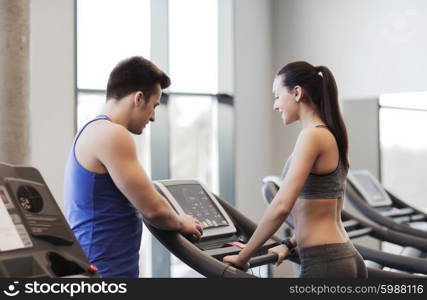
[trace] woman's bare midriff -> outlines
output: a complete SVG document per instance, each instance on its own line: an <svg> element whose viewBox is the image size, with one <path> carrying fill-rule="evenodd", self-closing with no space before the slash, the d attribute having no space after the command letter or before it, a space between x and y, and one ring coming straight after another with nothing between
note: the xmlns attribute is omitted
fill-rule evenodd
<svg viewBox="0 0 427 300"><path fill-rule="evenodd" d="M303 199L299 198L296 202L291 212L294 222L295 229L294 231L297 242L299 248L309 247L319 245L338 243L343 243L348 241L348 236L341 222L342 199Z"/></svg>

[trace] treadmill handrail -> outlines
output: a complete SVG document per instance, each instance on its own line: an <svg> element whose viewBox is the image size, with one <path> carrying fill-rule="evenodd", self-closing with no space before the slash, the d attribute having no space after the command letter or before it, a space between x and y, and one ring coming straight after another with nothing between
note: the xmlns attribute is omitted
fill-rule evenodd
<svg viewBox="0 0 427 300"><path fill-rule="evenodd" d="M414 214L414 210L413 209L408 207L409 208L393 208L389 210L379 212L384 216L387 217L408 216Z"/></svg>
<svg viewBox="0 0 427 300"><path fill-rule="evenodd" d="M245 278L254 278L255 276L242 271L215 258L209 255L207 251L202 250L188 240L179 232L171 231L166 231L158 229L144 220L147 227L156 238L171 252L187 265L196 270L203 275L207 277ZM239 230L246 233L250 237L255 230L257 225L248 218L239 212L229 204L216 195L214 195L217 200L237 226ZM253 256L250 261L254 264L258 264L261 262L274 262L274 255L272 254ZM285 258L299 262L298 257L291 255ZM274 235L271 239L279 242L281 239Z"/></svg>
<svg viewBox="0 0 427 300"><path fill-rule="evenodd" d="M353 215L344 209L341 214L342 214L342 218L348 219L355 220L360 224L360 228L370 228L369 235L378 239L385 241L405 247L407 246L411 246L420 250L427 252L427 239L413 236L408 234L392 230L385 227L381 227L375 224L368 222Z"/></svg>
<svg viewBox="0 0 427 300"><path fill-rule="evenodd" d="M187 265L196 270L203 275L207 277L230 277L249 278L253 278L254 276L232 267L204 253L192 243L186 239L183 235L178 232L161 230L153 226L144 220L144 222L150 231L165 247Z"/></svg>
<svg viewBox="0 0 427 300"><path fill-rule="evenodd" d="M370 233L371 233L372 229L370 228L362 228L360 229L353 230L349 232L347 232L347 233L350 239L353 239L359 237L364 236Z"/></svg>
<svg viewBox="0 0 427 300"><path fill-rule="evenodd" d="M277 261L278 257L279 256L275 253L269 253L271 254L258 255L260 256L253 257L250 259L248 263L249 263L250 267L255 267L271 263L275 263Z"/></svg>
<svg viewBox="0 0 427 300"><path fill-rule="evenodd" d="M235 208L215 194L213 194L217 199L218 201L233 220L238 219L240 220L239 224L238 224L240 229L245 232L249 232L251 236L253 234L257 226L258 225L238 211ZM287 259L295 263L300 263L298 255L293 254L286 257L286 259ZM281 242L281 240L276 234L269 238L278 242ZM244 222L241 221L244 220Z"/></svg>
<svg viewBox="0 0 427 300"><path fill-rule="evenodd" d="M374 222L380 224L389 228L390 229L411 235L417 237L421 237L427 239L427 231L417 229L413 228L406 224L399 223L389 217L384 216L373 208L365 201L363 200L361 195L357 191L355 187L351 182L352 181L347 180L347 185L345 194L345 198L349 201L364 215Z"/></svg>
<svg viewBox="0 0 427 300"><path fill-rule="evenodd" d="M360 245L354 244L356 248L364 258L374 261L384 266L385 266L409 272L427 274L427 260L423 258L410 257L383 252L373 249L368 248Z"/></svg>

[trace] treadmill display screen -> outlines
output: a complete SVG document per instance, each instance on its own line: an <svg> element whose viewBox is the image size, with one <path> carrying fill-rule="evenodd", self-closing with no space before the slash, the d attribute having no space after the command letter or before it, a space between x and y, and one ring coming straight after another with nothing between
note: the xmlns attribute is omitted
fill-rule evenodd
<svg viewBox="0 0 427 300"><path fill-rule="evenodd" d="M369 193L370 199L371 199L373 203L381 201L385 201L381 190L380 191L378 187L368 176L361 174L356 174L355 176L360 182L363 186L365 190Z"/></svg>
<svg viewBox="0 0 427 300"><path fill-rule="evenodd" d="M33 245L27 231L25 227L22 223L20 216L12 211L15 209L14 205L7 195L3 187L0 187L0 232L1 236L0 241L0 252L24 248L32 247Z"/></svg>
<svg viewBox="0 0 427 300"><path fill-rule="evenodd" d="M191 215L202 223L203 229L217 227L226 226L229 224L216 206L200 185L194 184L185 184L181 185L170 185L166 187L179 204L185 213Z"/></svg>

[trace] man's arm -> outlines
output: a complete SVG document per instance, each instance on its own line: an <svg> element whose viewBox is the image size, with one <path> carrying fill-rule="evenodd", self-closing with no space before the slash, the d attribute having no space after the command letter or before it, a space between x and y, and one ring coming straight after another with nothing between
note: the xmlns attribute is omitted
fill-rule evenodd
<svg viewBox="0 0 427 300"><path fill-rule="evenodd" d="M176 214L165 198L164 198L157 192L146 173L140 164L137 157L135 144L131 136L125 128L119 125L113 124L109 124L100 130L104 131L99 136L99 141L96 142L97 156L98 160L105 166L117 187L129 200L134 206L141 211L147 221L154 226L160 229L166 230L189 231L195 231L184 227L189 227L189 221L188 216L180 216ZM197 235L196 231L191 233Z"/></svg>

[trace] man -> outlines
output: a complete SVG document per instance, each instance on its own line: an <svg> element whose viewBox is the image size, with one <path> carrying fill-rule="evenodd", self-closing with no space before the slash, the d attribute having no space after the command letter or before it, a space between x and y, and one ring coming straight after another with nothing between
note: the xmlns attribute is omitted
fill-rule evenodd
<svg viewBox="0 0 427 300"><path fill-rule="evenodd" d="M132 57L121 62L113 69L108 80L106 102L101 115L86 124L75 137L65 171L65 204L66 216L70 225L91 263L95 264L103 277L138 277L139 271L138 266L142 227L140 211L146 220L154 226L164 230L174 230L190 236L197 240L201 238L202 230L201 224L189 215L178 216L164 199L155 189L137 158L136 147L130 133L141 134L147 123L155 121L155 109L159 104L162 91L170 85L170 78L149 61L141 57Z"/></svg>

